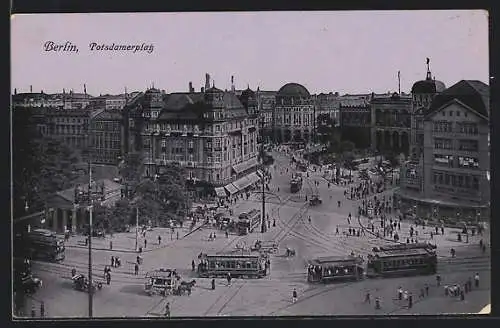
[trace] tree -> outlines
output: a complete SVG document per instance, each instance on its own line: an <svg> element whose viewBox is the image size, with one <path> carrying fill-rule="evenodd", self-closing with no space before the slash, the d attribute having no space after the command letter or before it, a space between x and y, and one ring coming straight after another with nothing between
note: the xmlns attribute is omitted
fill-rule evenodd
<svg viewBox="0 0 500 328"><path fill-rule="evenodd" d="M43 209L48 198L54 193L71 187L78 177L76 166L78 159L77 154L69 147L57 140L45 137L39 134L36 129L36 122L30 109L18 109L13 109L13 160L15 164L13 168L14 217L26 215L25 202L29 207L29 212L35 212Z"/></svg>
<svg viewBox="0 0 500 328"><path fill-rule="evenodd" d="M340 152L352 152L354 150L355 146L355 144L353 142L349 141L345 140L347 141L342 141L340 144Z"/></svg>

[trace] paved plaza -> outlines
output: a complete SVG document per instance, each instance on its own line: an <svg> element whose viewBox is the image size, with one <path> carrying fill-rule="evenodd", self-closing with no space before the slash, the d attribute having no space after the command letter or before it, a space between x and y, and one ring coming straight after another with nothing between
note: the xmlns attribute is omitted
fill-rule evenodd
<svg viewBox="0 0 500 328"><path fill-rule="evenodd" d="M138 275L134 275L134 265L137 255L134 251L136 241L134 233L118 233L102 239L93 238L93 273L96 279L104 282L104 267L110 264L111 256L119 256L123 266L111 270L111 283L94 294L94 317L154 317L163 315L165 304L170 302L172 317L197 316L255 316L411 314L429 314L477 312L490 302L490 264L489 249L484 255L478 245L480 239L489 244L488 231L482 237L471 237L468 242L456 240L457 229L445 228L445 234L430 237L430 228L419 227L419 241L429 241L438 245L438 272L442 277L442 286L436 286L435 276L423 276L387 279L366 279L362 281L330 284L310 284L306 282L307 260L324 255L346 255L352 253L366 257L374 247L389 242L368 231L358 237L345 234L350 227L359 230L368 226L368 219L361 217L358 222L355 213L359 202L346 199L343 194L345 188L328 184L320 171L308 170L301 193L294 195L289 193L290 158L282 153L274 153L275 163L270 170L272 176L270 191L266 193L266 213L277 223L265 233L255 232L245 236L230 234L226 238L223 232L206 226L196 226L192 231L188 228L176 228L174 232L166 228L155 228L137 241L144 249L142 256L144 260ZM88 271L88 250L84 245L84 236L74 236L67 242L66 259L60 264L35 262L33 268L35 273L44 280L43 286L27 304L28 309L44 301L47 317L87 317L87 293L72 290L70 277L72 268L86 275ZM271 258L270 275L260 279L234 279L229 287L224 279L217 279L215 291L211 289L210 279L198 278L191 269L191 262L201 252L209 253L233 250L236 245L252 245L256 239L279 242L279 249ZM191 296L147 296L144 291L144 276L147 271L161 267L176 269L184 280L197 279ZM481 285L467 294L464 301L445 295L443 286L447 284L462 284L477 272L481 275ZM261 209L261 193L254 193L247 199L239 199L232 207L235 215L253 208ZM409 310L406 303L395 298L399 286L415 295L414 306ZM315 207L304 206L311 194L319 194L324 203ZM381 309L375 309L374 304L363 302L366 292L381 299ZM410 223L402 221L399 233L402 241L409 235ZM425 285L429 285L429 295L418 299L417 294ZM287 246L297 251L295 257L284 257ZM298 302L292 303L292 291L295 287L298 294ZM451 259L450 248L456 249L457 256ZM208 240L213 231L216 235L215 240ZM347 218L350 212L353 216L349 224ZM113 250L108 249L110 240L113 244ZM392 188L383 193L390 196ZM163 240L158 244L159 235ZM144 238L148 244L144 248Z"/></svg>

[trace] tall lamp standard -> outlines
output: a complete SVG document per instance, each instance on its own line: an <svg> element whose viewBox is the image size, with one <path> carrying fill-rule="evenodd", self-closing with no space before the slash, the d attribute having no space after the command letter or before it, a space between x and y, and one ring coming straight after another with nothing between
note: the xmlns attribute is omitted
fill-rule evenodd
<svg viewBox="0 0 500 328"><path fill-rule="evenodd" d="M261 178L262 182L262 210L261 229L261 233L265 233L267 229L266 230L265 213L265 177L263 173ZM265 118L262 114L260 119L261 131L261 140L260 155L262 166L263 171L264 169L264 134L263 136L264 128L264 122Z"/></svg>
<svg viewBox="0 0 500 328"><path fill-rule="evenodd" d="M93 292L92 269L92 245L93 223L93 201L91 189L92 187L92 170L90 160L88 166L89 173L88 194L89 223L88 249L88 274L89 278L88 303L88 310L89 318L93 318Z"/></svg>

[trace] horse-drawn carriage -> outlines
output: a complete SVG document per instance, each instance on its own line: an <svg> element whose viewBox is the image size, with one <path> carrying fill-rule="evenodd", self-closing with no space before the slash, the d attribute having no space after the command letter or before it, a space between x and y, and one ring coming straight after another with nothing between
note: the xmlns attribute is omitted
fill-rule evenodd
<svg viewBox="0 0 500 328"><path fill-rule="evenodd" d="M179 280L177 274L174 270L161 268L156 270L150 271L146 274L145 292L150 296L154 294L159 294L163 296L167 295L175 289L176 281Z"/></svg>
<svg viewBox="0 0 500 328"><path fill-rule="evenodd" d="M195 281L194 279L189 282L183 281L178 284L177 287L172 290L172 294L180 296L185 294L186 292L188 296L191 295L191 292L193 288L196 284L196 279Z"/></svg>
<svg viewBox="0 0 500 328"><path fill-rule="evenodd" d="M75 290L84 291L88 292L89 290L90 285L89 281L84 275L80 274L75 274L72 278L73 283L73 287ZM94 280L93 279L92 287L92 291L95 291L96 289L101 290L102 288L102 282Z"/></svg>

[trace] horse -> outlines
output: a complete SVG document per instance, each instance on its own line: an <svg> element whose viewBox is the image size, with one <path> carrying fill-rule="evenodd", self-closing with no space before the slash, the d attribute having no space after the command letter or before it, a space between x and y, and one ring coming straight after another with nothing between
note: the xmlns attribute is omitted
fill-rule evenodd
<svg viewBox="0 0 500 328"><path fill-rule="evenodd" d="M186 291L190 296L192 288L196 285L196 279L195 281L194 279L189 282L183 281L181 282L177 289L177 294L179 295L183 295Z"/></svg>

